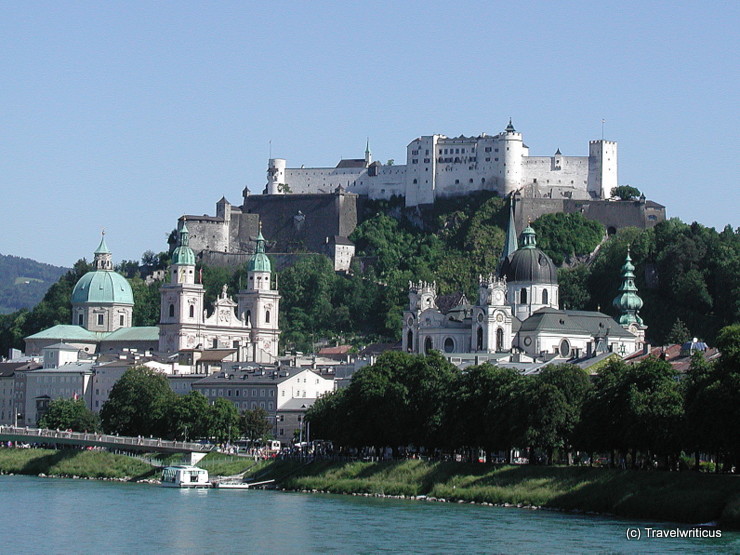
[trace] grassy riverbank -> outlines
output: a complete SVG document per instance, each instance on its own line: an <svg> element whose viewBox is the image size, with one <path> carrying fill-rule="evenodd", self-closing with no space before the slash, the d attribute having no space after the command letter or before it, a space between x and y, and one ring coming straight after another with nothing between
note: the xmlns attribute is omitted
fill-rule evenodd
<svg viewBox="0 0 740 555"><path fill-rule="evenodd" d="M62 450L44 449L0 449L0 473L9 474L18 474L89 478L100 479L121 479L136 480L152 478L156 477L154 468L150 465L137 459L121 455L117 455L103 451L94 451L66 449Z"/></svg>
<svg viewBox="0 0 740 555"><path fill-rule="evenodd" d="M740 528L740 476L702 474L694 473L648 472L581 467L506 466L451 463L429 463L417 460L395 462L373 463L365 462L341 463L318 462L306 465L287 461L276 461L259 471L259 479L274 478L286 489L415 497L423 495L449 501L541 506L555 509L607 513L624 517L698 523L721 520L724 526Z"/></svg>

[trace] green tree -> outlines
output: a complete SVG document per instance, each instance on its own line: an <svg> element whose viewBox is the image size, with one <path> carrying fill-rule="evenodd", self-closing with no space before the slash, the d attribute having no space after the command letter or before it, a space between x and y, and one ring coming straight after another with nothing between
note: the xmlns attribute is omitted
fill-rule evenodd
<svg viewBox="0 0 740 555"><path fill-rule="evenodd" d="M565 260L578 256L585 256L594 251L604 237L604 227L600 223L587 219L580 213L555 213L543 215L531 224L537 232L537 246L547 253L556 265L562 264Z"/></svg>
<svg viewBox="0 0 740 555"><path fill-rule="evenodd" d="M234 404L222 398L219 398L214 401L206 415L206 433L218 443L234 440L240 438L240 432L239 425L240 421L239 414Z"/></svg>
<svg viewBox="0 0 740 555"><path fill-rule="evenodd" d="M258 442L269 438L272 430L272 426L269 420L267 411L261 407L256 409L244 411L241 417L242 432L244 437L251 442Z"/></svg>
<svg viewBox="0 0 740 555"><path fill-rule="evenodd" d="M89 409L88 409L82 399L63 399L59 398L50 402L47 410L39 420L38 425L41 428L54 429L70 429L77 432L96 432L99 428L99 418Z"/></svg>
<svg viewBox="0 0 740 555"><path fill-rule="evenodd" d="M641 196L640 190L634 187L628 185L625 185L612 188L611 193L612 197L616 197L624 201L636 199Z"/></svg>
<svg viewBox="0 0 740 555"><path fill-rule="evenodd" d="M692 336L685 324L680 318L676 318L673 325L667 335L666 340L666 344L682 344L691 340Z"/></svg>
<svg viewBox="0 0 740 555"><path fill-rule="evenodd" d="M167 408L166 415L168 438L178 440L187 440L210 437L206 422L210 407L207 398L200 392L192 391L186 395L171 397Z"/></svg>
<svg viewBox="0 0 740 555"><path fill-rule="evenodd" d="M168 425L167 416L168 409L175 396L163 374L145 367L140 366L128 369L114 385L108 399L101 409L100 415L103 428L106 432L129 436L144 436L167 437L171 435Z"/></svg>

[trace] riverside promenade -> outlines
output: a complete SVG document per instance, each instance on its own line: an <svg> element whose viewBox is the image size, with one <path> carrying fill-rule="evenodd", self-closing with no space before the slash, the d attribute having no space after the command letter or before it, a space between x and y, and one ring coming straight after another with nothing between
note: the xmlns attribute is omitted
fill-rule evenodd
<svg viewBox="0 0 740 555"><path fill-rule="evenodd" d="M166 440L159 438L132 437L95 433L78 432L0 425L0 441L4 441L57 445L73 445L87 447L93 447L132 452L153 452L171 454L180 453L188 457L190 464L196 464L209 452L213 449L212 445L189 442Z"/></svg>

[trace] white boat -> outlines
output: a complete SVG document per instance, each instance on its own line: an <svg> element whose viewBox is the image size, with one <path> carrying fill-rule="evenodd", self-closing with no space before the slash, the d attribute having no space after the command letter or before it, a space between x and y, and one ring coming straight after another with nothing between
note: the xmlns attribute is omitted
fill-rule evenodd
<svg viewBox="0 0 740 555"><path fill-rule="evenodd" d="M209 480L208 471L192 465L178 465L165 467L162 472L161 485L165 487L190 488L204 488L211 487Z"/></svg>

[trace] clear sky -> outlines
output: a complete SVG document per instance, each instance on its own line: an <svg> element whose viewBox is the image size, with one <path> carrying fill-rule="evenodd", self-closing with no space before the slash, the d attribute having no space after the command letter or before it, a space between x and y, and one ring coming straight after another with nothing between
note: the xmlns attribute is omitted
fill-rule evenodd
<svg viewBox="0 0 740 555"><path fill-rule="evenodd" d="M714 227L739 226L740 182L738 127L738 31L740 4L729 2L629 2L315 1L299 2L80 2L0 2L0 192L3 201L0 252L69 267L82 256L90 260L103 228L115 261L139 259L145 250L166 250L166 236L181 214L215 214L215 203L223 196L238 206L245 185L258 194L265 185L270 140L274 157L287 158L289 166L333 166L342 157L362 157L367 136L375 159L405 161L405 145L418 136L439 133L452 136L500 132L510 116L534 155L549 155L559 148L565 155L588 155L588 140L601 138L601 119L606 119L605 138L619 142L619 182L640 188L648 198L667 205L668 215Z"/></svg>

